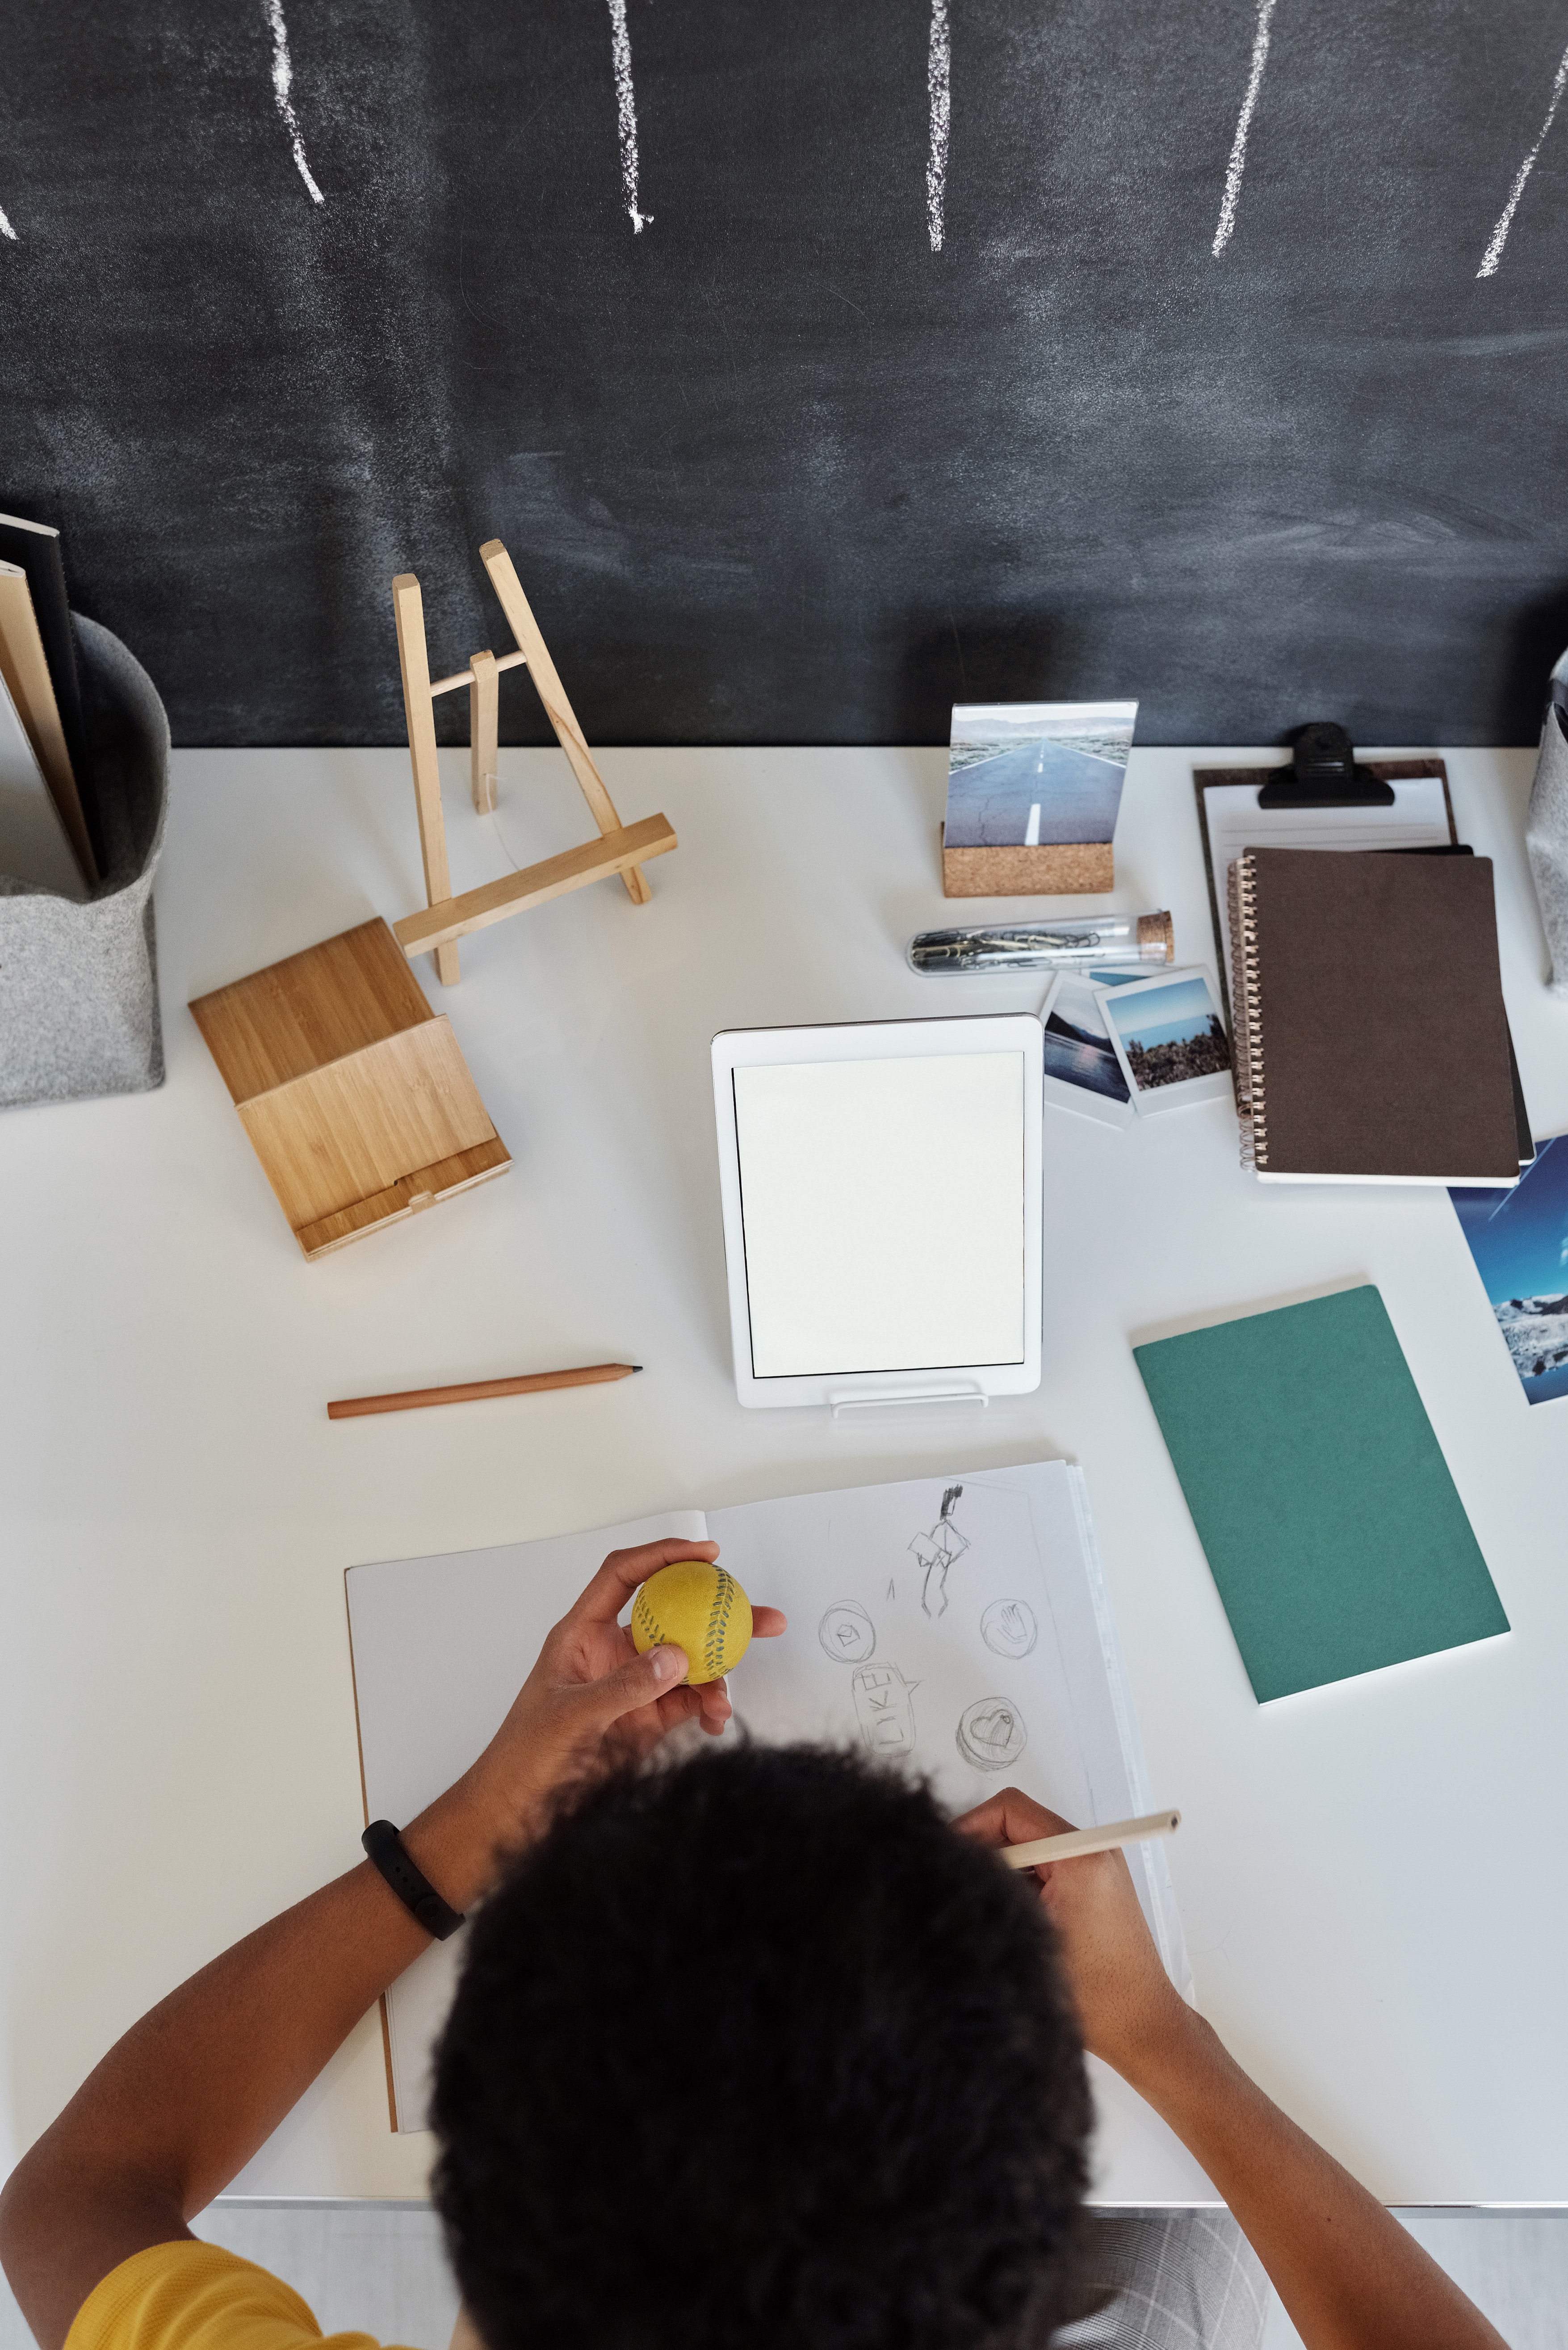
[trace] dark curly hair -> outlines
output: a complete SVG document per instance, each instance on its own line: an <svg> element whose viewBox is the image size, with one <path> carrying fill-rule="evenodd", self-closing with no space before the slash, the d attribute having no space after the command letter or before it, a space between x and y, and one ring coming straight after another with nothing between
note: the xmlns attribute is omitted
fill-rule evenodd
<svg viewBox="0 0 1568 2350"><path fill-rule="evenodd" d="M836 1751L756 1748L727 1742L725 1751L595 1786L513 1866L475 1920L460 1987L437 2054L432 2117L441 2145L433 2189L465 2303L489 2350L1008 2350L1043 2343L1066 2313L1091 2115L1082 2050L1050 1929L1032 1887L950 1829L928 1790Z"/></svg>

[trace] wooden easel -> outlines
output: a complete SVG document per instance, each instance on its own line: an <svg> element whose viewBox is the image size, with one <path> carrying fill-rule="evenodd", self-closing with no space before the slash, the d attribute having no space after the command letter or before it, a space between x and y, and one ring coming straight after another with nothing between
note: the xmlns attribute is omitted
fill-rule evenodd
<svg viewBox="0 0 1568 2350"><path fill-rule="evenodd" d="M469 668L431 682L419 583L414 574L400 574L392 581L397 632L428 908L392 925L393 934L409 961L431 951L441 982L454 984L461 976L456 941L462 935L618 872L634 903L646 903L652 893L640 868L645 860L677 847L677 837L662 814L624 827L586 743L504 544L493 538L479 551L514 635L516 650L497 658L488 650L473 654ZM433 699L467 684L470 690L472 786L475 808L483 813L495 808L499 672L525 665L599 831L600 838L454 898L451 891L433 714Z"/></svg>

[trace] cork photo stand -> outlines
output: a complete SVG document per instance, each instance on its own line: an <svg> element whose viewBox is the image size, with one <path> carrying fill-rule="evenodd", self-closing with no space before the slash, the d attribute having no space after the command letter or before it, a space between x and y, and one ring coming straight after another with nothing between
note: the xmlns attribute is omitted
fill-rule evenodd
<svg viewBox="0 0 1568 2350"><path fill-rule="evenodd" d="M942 880L945 898L990 898L1015 896L1085 894L1108 891L1116 886L1113 842L948 847L942 829Z"/></svg>
<svg viewBox="0 0 1568 2350"><path fill-rule="evenodd" d="M1080 895L1109 892L1115 887L1114 835L1136 724L1137 701L1109 699L1075 702L955 702L952 706L946 818L942 829L942 890L948 898Z"/></svg>

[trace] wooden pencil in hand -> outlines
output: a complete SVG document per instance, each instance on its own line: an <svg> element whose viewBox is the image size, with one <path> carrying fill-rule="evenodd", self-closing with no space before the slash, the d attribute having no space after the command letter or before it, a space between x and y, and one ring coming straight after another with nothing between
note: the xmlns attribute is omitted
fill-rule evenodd
<svg viewBox="0 0 1568 2350"><path fill-rule="evenodd" d="M1023 1869L1117 1848L1127 1845L1173 1834L1179 1825L1181 1814L1173 1809L1085 1830L1067 1831L1052 1836L998 1848L998 1856L1011 1868Z"/></svg>

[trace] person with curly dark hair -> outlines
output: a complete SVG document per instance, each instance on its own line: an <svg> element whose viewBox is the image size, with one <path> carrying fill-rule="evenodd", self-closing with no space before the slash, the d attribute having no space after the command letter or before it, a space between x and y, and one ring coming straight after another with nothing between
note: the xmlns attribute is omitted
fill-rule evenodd
<svg viewBox="0 0 1568 2350"><path fill-rule="evenodd" d="M670 1561L715 1549L670 1541L612 1555L549 1639L501 1731L467 1774L407 1828L385 1874L369 1859L236 1945L152 2011L113 2048L13 2174L0 2200L0 2259L42 2350L308 2350L322 2338L308 2308L277 2278L192 2236L188 2222L239 2172L375 1999L459 1909L482 1903L436 2064L437 2196L476 2350L1044 2350L1047 2343L1162 2350L1259 2342L1262 2262L1312 2350L1501 2350L1501 2337L1386 2211L1248 2081L1164 1974L1120 1854L1088 1856L1023 1875L1000 1868L989 1850L1066 1825L1015 1790L950 1823L920 1783L836 1752L730 1746L653 1768L654 1751L682 1723L722 1733L731 1710L722 1684L691 1690L679 1648L636 1653L618 1619L639 1583ZM1189 2238L1083 2217L1091 2116L1085 2049L1114 2066L1180 2135L1231 2208ZM756 1608L758 1635L784 1630L777 1610Z"/></svg>
<svg viewBox="0 0 1568 2350"><path fill-rule="evenodd" d="M577 1802L518 1860L483 1908L437 2058L432 2117L441 2147L434 2188L468 2310L490 2350L585 2350L657 2340L773 2350L832 2342L840 2350L976 2350L1045 2340L1064 2309L1084 2191L1090 2110L1082 2052L1056 1950L1029 1887L952 1830L925 1789L842 1752L739 1747L657 1773L613 1778Z"/></svg>

